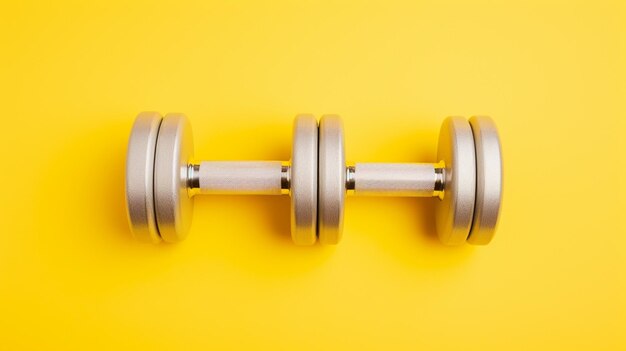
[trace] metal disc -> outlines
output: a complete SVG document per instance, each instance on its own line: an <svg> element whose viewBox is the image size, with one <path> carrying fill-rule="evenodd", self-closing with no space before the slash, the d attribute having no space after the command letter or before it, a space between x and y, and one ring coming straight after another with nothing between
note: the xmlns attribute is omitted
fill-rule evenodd
<svg viewBox="0 0 626 351"><path fill-rule="evenodd" d="M476 204L475 206L472 227L467 242L476 245L486 245L492 240L496 227L499 214L502 194L502 163L500 142L496 125L491 118L484 116L474 116L469 121L474 135L477 169Z"/></svg>
<svg viewBox="0 0 626 351"><path fill-rule="evenodd" d="M343 227L344 209L344 204L346 193L346 169L343 125L340 117L336 115L323 115L320 121L319 132L319 175L318 204L319 208L318 221L318 235L321 244L337 244L341 239Z"/></svg>
<svg viewBox="0 0 626 351"><path fill-rule="evenodd" d="M311 115L297 115L294 121L290 187L291 201L291 234L293 242L298 245L313 245L317 238L316 226L317 222L317 197L318 175L318 127L316 118Z"/></svg>
<svg viewBox="0 0 626 351"><path fill-rule="evenodd" d="M147 242L157 243L161 241L157 227L154 205L153 182L155 153L159 128L162 118L158 112L142 112L137 116L131 131L128 146L126 164L126 190L127 212L132 233L139 240Z"/></svg>
<svg viewBox="0 0 626 351"><path fill-rule="evenodd" d="M443 123L440 131L438 153L438 160L445 163L445 181L443 199L436 204L436 227L440 239L444 244L455 245L464 243L468 237L473 218L476 188L476 160L472 130L468 121L461 117L448 117Z"/></svg>
<svg viewBox="0 0 626 351"><path fill-rule="evenodd" d="M163 120L159 130L156 150L154 184L156 218L160 235L162 239L168 242L177 242L185 239L191 223L193 208L193 202L188 193L187 180L188 165L191 161L193 150L193 143L191 127L186 117L182 114L167 114Z"/></svg>

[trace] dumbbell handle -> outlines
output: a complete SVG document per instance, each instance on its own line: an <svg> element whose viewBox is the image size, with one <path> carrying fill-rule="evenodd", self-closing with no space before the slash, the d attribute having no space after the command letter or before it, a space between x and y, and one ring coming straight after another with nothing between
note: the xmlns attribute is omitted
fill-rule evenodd
<svg viewBox="0 0 626 351"><path fill-rule="evenodd" d="M263 195L275 195L288 194L290 186L289 165L280 161L204 161L199 164L190 165L188 169L188 186L192 189L194 194Z"/></svg>
<svg viewBox="0 0 626 351"><path fill-rule="evenodd" d="M439 164L417 163L358 163L347 168L346 179L346 188L355 195L372 196L424 197L439 196L443 190L444 180L444 170Z"/></svg>
<svg viewBox="0 0 626 351"><path fill-rule="evenodd" d="M190 165L188 169L189 186L195 194L261 195L279 195L288 193L290 185L290 169L288 164L280 161L204 161L199 164ZM351 194L361 196L431 197L439 196L443 190L444 180L444 169L437 164L419 163L357 163L353 166L348 166L346 170L346 188Z"/></svg>

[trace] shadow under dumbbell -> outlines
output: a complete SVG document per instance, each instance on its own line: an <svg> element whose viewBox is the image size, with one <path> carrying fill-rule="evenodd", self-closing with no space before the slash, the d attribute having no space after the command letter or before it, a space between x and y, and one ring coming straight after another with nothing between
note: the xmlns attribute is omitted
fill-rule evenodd
<svg viewBox="0 0 626 351"><path fill-rule="evenodd" d="M199 197L196 201L196 214L191 232L194 237L194 244L203 247L207 254L247 271L253 271L269 277L273 276L298 275L317 266L331 254L335 247L316 244L311 246L299 246L294 244L291 238L290 205L290 198L286 196L218 196ZM205 234L199 228L206 230Z"/></svg>
<svg viewBox="0 0 626 351"><path fill-rule="evenodd" d="M195 198L194 223L190 235L205 237L215 243L223 243L227 244L235 242L240 238L255 241L259 240L268 242L274 245L294 247L290 234L290 201L289 197L271 196L256 196L248 195L244 196L230 195L214 195ZM209 232L197 232L201 228L209 228Z"/></svg>
<svg viewBox="0 0 626 351"><path fill-rule="evenodd" d="M381 256L388 256L389 261L395 261L403 265L417 269L416 273L422 270L455 268L464 263L476 249L470 245L448 246L441 243L436 232L434 216L434 206L433 199L421 198L396 198L350 197L347 201L344 237L340 245L361 246L374 246Z"/></svg>

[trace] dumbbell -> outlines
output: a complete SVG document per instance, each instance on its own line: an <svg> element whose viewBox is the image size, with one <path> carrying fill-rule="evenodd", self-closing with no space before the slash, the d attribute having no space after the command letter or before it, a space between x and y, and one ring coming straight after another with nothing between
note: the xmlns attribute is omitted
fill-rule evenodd
<svg viewBox="0 0 626 351"><path fill-rule="evenodd" d="M291 198L291 235L295 244L312 245L317 239L318 133L317 119L310 115L298 115L294 120L292 153L291 162L271 161L211 161L195 162L193 155L193 138L190 124L184 114L168 114L164 117L155 112L143 112L138 115L132 128L127 151L126 178L126 195L128 215L133 235L140 240L152 242L176 242L184 239L190 227L193 207L193 196L200 194L255 194L274 195L289 194Z"/></svg>
<svg viewBox="0 0 626 351"><path fill-rule="evenodd" d="M440 239L444 244L455 245L467 242L471 244L484 245L490 242L494 234L500 210L502 190L502 166L500 142L495 124L488 116L473 117L468 120L461 117L447 117L440 128L437 163L357 163L346 166L343 122L337 115L326 115L321 118L319 128L319 140L318 235L320 243L335 244L340 241L343 228L345 195L431 197L436 198L435 213L436 230Z"/></svg>
<svg viewBox="0 0 626 351"><path fill-rule="evenodd" d="M276 161L218 161L192 162L193 143L190 124L183 114L167 114L164 119L156 112L144 112L138 116L131 132L127 158L126 191L128 214L134 235L141 240L156 242L163 241L174 242L184 239L190 226L194 194L291 194L291 231L294 242L302 245L313 244L318 236L322 243L337 244L342 235L345 193L359 195L436 197L440 200L436 206L436 226L441 242L448 244L458 244L467 241L473 244L487 244L493 236L499 213L502 188L502 166L499 137L494 123L489 117L473 117L468 121L460 117L449 117L441 126L437 163L428 164L406 163L358 163L346 166L343 124L337 115L322 116L319 127L319 151L317 121L312 115L298 115L295 120L291 163Z"/></svg>

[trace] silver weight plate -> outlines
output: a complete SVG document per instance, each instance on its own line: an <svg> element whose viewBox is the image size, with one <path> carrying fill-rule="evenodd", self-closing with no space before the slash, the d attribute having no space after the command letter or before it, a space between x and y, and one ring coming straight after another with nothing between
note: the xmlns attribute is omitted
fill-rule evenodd
<svg viewBox="0 0 626 351"><path fill-rule="evenodd" d="M158 134L162 116L156 112L142 112L137 116L131 131L127 150L126 169L126 190L127 212L132 233L140 241L157 243L161 241L157 227L154 205L153 182L155 155Z"/></svg>
<svg viewBox="0 0 626 351"><path fill-rule="evenodd" d="M469 123L464 117L449 117L444 120L440 131L438 151L438 160L445 164L445 180L443 197L436 205L436 228L441 242L448 245L458 245L466 242L473 221L476 190L476 160L473 133Z"/></svg>
<svg viewBox="0 0 626 351"><path fill-rule="evenodd" d="M191 162L193 151L193 138L190 124L184 114L167 114L162 121L158 134L155 161L154 184L156 218L160 235L165 242L177 242L183 240L186 236L190 227L193 213L193 201L188 192L187 181L188 166Z"/></svg>
<svg viewBox="0 0 626 351"><path fill-rule="evenodd" d="M315 243L317 238L317 232L316 228L317 220L318 154L318 127L316 118L311 115L306 114L296 116L293 127L293 138L290 183L291 205L291 234L293 242L298 245L311 245Z"/></svg>
<svg viewBox="0 0 626 351"><path fill-rule="evenodd" d="M319 166L318 212L318 236L321 244L337 244L341 239L343 227L344 207L346 192L346 167L343 124L340 117L336 115L323 115L320 121L319 130Z"/></svg>
<svg viewBox="0 0 626 351"><path fill-rule="evenodd" d="M477 170L476 201L472 225L467 242L476 245L486 245L491 241L494 235L500 210L502 191L502 162L500 142L496 125L491 118L484 116L476 116L469 119L473 133L475 146Z"/></svg>

